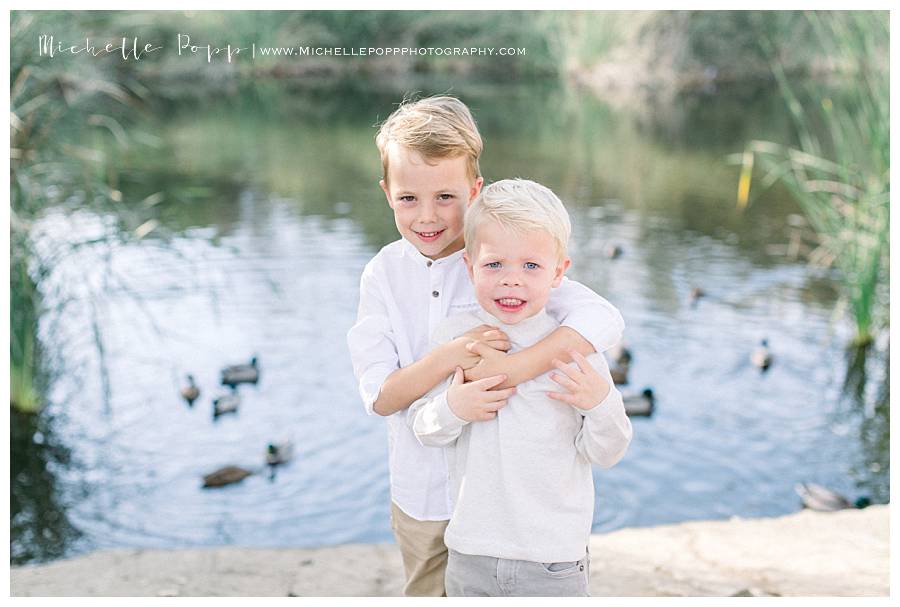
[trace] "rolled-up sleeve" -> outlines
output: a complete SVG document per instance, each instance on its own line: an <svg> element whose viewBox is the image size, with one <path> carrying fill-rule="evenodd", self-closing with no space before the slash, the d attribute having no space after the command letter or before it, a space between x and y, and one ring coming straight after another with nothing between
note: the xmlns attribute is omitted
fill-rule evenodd
<svg viewBox="0 0 900 607"><path fill-rule="evenodd" d="M611 348L621 341L625 325L624 320L616 307L589 288L575 281L564 278L559 287L553 290L546 306L547 313L563 326L570 327L591 343L596 352L600 353Z"/></svg>
<svg viewBox="0 0 900 607"><path fill-rule="evenodd" d="M399 357L392 326L386 304L378 287L374 269L370 263L363 272L360 283L360 299L356 324L348 331L347 340L354 372L365 408L368 414L374 414L374 404L387 377L399 368Z"/></svg>

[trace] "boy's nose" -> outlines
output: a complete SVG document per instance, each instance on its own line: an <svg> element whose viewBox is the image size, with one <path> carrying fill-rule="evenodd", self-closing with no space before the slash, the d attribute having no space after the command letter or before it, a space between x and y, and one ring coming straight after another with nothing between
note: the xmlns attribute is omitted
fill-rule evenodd
<svg viewBox="0 0 900 607"><path fill-rule="evenodd" d="M504 275L501 282L505 286L521 286L521 280L519 274L510 272Z"/></svg>
<svg viewBox="0 0 900 607"><path fill-rule="evenodd" d="M434 222L437 220L437 216L435 206L429 202L425 202L420 205L419 220L423 222Z"/></svg>

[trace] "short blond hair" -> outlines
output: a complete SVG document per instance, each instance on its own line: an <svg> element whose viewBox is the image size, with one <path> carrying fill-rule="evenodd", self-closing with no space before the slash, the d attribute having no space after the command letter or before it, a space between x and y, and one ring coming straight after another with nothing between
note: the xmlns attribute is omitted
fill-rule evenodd
<svg viewBox="0 0 900 607"><path fill-rule="evenodd" d="M522 179L505 179L486 186L476 198L466 213L464 221L464 236L467 255L472 260L476 253L478 227L488 220L493 220L505 228L520 232L539 230L549 233L556 243L560 261L567 256L568 243L571 233L571 223L568 213L560 199L548 188L533 181Z"/></svg>
<svg viewBox="0 0 900 607"><path fill-rule="evenodd" d="M375 139L380 154L383 170L383 180L388 181L388 149L390 144L394 143L419 153L427 160L436 160L461 156L466 156L467 173L473 182L480 176L479 159L483 149L483 143L475 121L468 107L459 99L448 96L436 96L413 100L405 100L381 125Z"/></svg>

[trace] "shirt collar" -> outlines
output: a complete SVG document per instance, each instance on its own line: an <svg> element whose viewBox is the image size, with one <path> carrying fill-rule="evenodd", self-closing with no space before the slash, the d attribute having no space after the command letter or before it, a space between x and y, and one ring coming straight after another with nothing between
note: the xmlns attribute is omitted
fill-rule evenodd
<svg viewBox="0 0 900 607"><path fill-rule="evenodd" d="M464 250L462 249L449 255L436 260L432 260L420 253L413 244L406 239L402 238L403 253L416 263L427 266L429 261L434 265L442 265L456 262L461 260Z"/></svg>

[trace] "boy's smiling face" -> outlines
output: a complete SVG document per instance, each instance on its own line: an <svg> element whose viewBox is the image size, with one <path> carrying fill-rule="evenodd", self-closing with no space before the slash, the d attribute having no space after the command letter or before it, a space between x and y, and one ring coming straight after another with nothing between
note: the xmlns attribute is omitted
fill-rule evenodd
<svg viewBox="0 0 900 607"><path fill-rule="evenodd" d="M473 258L464 256L473 282L477 299L482 308L506 324L515 324L538 313L546 304L552 288L558 287L570 262L569 257L559 258L556 241L548 232L541 230L513 231L492 220L487 220L476 229L476 246Z"/></svg>
<svg viewBox="0 0 900 607"><path fill-rule="evenodd" d="M442 258L464 248L463 221L466 208L480 191L483 180L480 176L473 181L467 172L467 162L464 156L441 159L427 159L417 152L396 144L391 144L388 150L388 181L382 180L380 184L394 213L396 225L401 235L410 242L425 256L432 259Z"/></svg>

